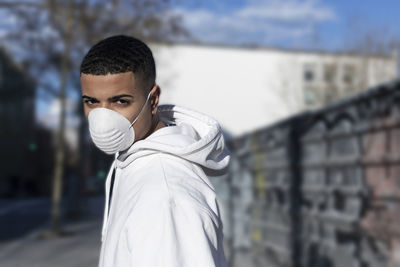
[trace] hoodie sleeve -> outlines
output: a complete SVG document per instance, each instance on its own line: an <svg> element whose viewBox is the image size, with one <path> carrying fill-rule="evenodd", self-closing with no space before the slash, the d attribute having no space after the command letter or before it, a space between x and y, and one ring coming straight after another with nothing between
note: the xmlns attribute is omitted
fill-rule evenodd
<svg viewBox="0 0 400 267"><path fill-rule="evenodd" d="M196 205L185 200L181 201L170 199L162 201L150 200L142 208L142 212L130 217L127 224L126 237L127 246L130 253L130 266L141 267L153 267L157 266L170 267L227 267L222 244L222 232L214 222L207 210L202 210L202 207L196 207Z"/></svg>

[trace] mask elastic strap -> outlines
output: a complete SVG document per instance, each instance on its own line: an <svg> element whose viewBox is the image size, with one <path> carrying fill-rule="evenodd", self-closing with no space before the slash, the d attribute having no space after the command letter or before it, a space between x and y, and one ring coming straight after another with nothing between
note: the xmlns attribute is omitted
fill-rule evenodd
<svg viewBox="0 0 400 267"><path fill-rule="evenodd" d="M136 117L135 119L131 124L129 128L131 128L136 121L139 117L141 113L146 105L150 97L151 92L149 92L149 93L146 100L139 113Z"/></svg>

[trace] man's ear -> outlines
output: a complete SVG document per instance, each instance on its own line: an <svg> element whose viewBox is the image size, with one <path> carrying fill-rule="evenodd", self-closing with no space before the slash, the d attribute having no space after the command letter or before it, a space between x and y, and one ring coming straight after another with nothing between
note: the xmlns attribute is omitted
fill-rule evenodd
<svg viewBox="0 0 400 267"><path fill-rule="evenodd" d="M157 85L156 85L152 88L151 93L152 91L150 99L151 107L151 111L152 115L154 115L156 114L159 102L159 98L161 93L161 88Z"/></svg>

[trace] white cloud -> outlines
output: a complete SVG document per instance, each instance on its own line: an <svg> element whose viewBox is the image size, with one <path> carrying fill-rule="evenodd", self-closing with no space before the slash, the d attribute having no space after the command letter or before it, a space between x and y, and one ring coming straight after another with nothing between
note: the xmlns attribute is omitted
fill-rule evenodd
<svg viewBox="0 0 400 267"><path fill-rule="evenodd" d="M295 21L303 21L307 20L320 21L330 20L335 18L335 14L331 8L320 6L317 1L312 1L268 1L263 4L260 3L255 5L254 4L246 7L243 9L238 11L237 14L240 18L251 19L258 18L266 20L275 20L292 22Z"/></svg>
<svg viewBox="0 0 400 267"><path fill-rule="evenodd" d="M285 1L270 0L266 1L250 1L243 7L224 12L204 9L195 9L191 10L179 8L173 9L173 13L182 16L184 24L196 39L206 42L216 42L232 44L269 44L272 42L279 42L296 39L309 37L314 33L316 24L328 21L334 20L336 16L335 12L331 7L322 5L318 0L289 0Z"/></svg>

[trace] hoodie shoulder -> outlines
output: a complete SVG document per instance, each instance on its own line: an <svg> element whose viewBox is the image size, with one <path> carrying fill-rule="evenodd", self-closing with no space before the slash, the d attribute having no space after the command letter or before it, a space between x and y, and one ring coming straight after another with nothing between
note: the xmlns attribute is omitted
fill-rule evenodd
<svg viewBox="0 0 400 267"><path fill-rule="evenodd" d="M200 112L183 107L174 105L162 105L157 109L161 120L168 125L174 125L161 128L150 135L145 139L135 142L126 152L120 165L122 167L126 166L136 159L147 154L160 152L173 155L195 163L207 169L215 171L226 170L230 159L230 153L226 146L222 130L218 122L213 118Z"/></svg>
<svg viewBox="0 0 400 267"><path fill-rule="evenodd" d="M163 174L166 186L171 200L178 202L184 202L193 206L207 213L213 217L216 215L216 193L213 186L203 171L202 168L195 163L189 162L181 158L170 155L164 155L160 154L158 157L160 165L163 170Z"/></svg>

